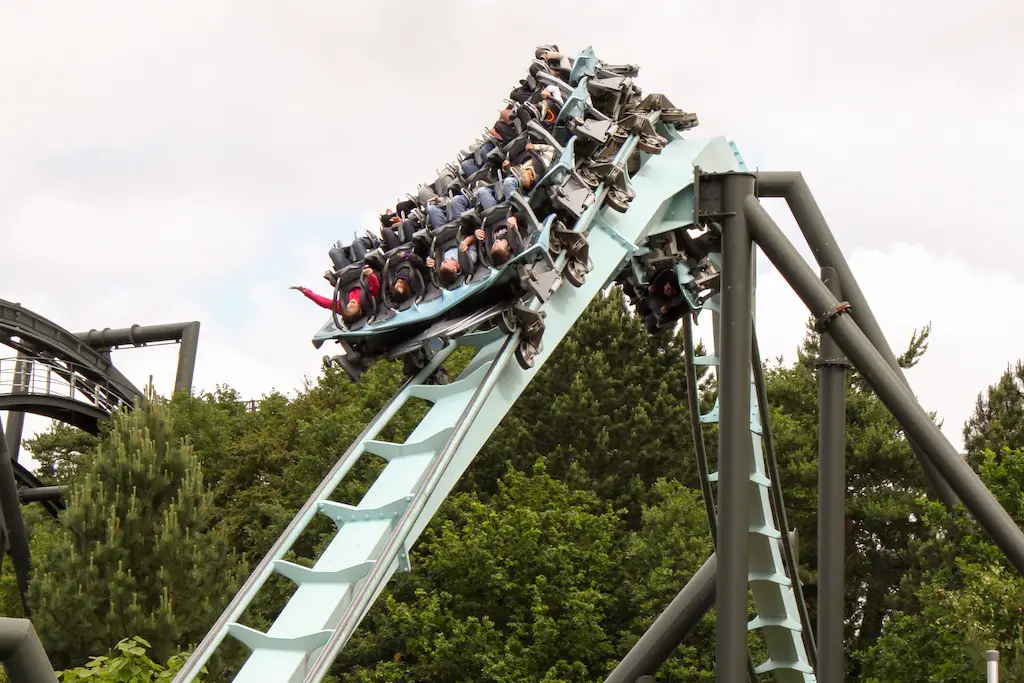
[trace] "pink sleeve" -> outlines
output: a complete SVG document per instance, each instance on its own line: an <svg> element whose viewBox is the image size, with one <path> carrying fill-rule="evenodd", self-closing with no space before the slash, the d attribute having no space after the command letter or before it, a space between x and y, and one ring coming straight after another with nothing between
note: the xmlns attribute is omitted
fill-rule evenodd
<svg viewBox="0 0 1024 683"><path fill-rule="evenodd" d="M321 307L327 309L331 309L333 306L333 299L319 295L306 288L302 288L301 290L304 295Z"/></svg>

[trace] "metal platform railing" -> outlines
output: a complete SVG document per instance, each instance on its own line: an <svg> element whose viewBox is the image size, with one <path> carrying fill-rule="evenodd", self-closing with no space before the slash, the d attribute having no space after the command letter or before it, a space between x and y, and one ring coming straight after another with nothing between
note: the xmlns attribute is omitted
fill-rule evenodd
<svg viewBox="0 0 1024 683"><path fill-rule="evenodd" d="M98 382L83 376L75 364L31 357L19 357L17 358L0 358L0 395L15 395L20 394L39 395L66 398L93 406L109 413L117 411L124 405L123 399L118 396L115 389L106 382Z"/></svg>

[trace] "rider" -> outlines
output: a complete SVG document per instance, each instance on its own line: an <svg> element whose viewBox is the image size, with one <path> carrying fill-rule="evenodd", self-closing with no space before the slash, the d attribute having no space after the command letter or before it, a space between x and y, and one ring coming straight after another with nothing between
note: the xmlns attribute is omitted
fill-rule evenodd
<svg viewBox="0 0 1024 683"><path fill-rule="evenodd" d="M477 234L466 236L457 246L450 247L442 253L442 261L437 270L439 279L443 287L447 287L454 283L457 277L462 271L459 259L459 251L467 254L470 270L475 266L477 258ZM426 262L427 268L434 268L436 264L434 257L427 257Z"/></svg>
<svg viewBox="0 0 1024 683"><path fill-rule="evenodd" d="M490 253L492 264L496 267L501 265L508 261L512 255L511 248L508 238L508 230L518 226L517 220L515 216L509 216L495 229L493 234L494 238ZM485 242L485 232L482 228L475 231L475 235L478 241Z"/></svg>
<svg viewBox="0 0 1024 683"><path fill-rule="evenodd" d="M303 286L293 286L289 288L299 291L305 296L321 307L327 309L333 309L341 315L344 322L350 324L360 319L364 312L363 289L358 283L345 293L345 300L339 301L336 308L332 298L319 295ZM365 278L370 298L375 301L380 295L380 282L378 276L371 267L365 266L362 270L362 274Z"/></svg>
<svg viewBox="0 0 1024 683"><path fill-rule="evenodd" d="M395 270L394 280L391 284L390 292L392 300L396 303L405 302L413 293L413 288L410 279L410 268L403 267L406 263L412 268L423 268L424 260L411 250L403 250L397 254L397 259L393 266Z"/></svg>

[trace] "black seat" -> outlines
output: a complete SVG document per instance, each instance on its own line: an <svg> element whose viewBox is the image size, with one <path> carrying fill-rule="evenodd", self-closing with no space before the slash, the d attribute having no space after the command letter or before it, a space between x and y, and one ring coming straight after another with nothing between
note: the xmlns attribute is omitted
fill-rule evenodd
<svg viewBox="0 0 1024 683"><path fill-rule="evenodd" d="M484 243L478 253L481 261L491 268L496 268L491 257L491 251L497 239L496 234L500 231L504 231L504 238L508 241L510 253L510 260L525 249L525 241L519 226L511 226L507 225L508 218L514 215L510 205L508 214L497 219L487 221L484 225L485 238ZM519 216L515 216L518 225ZM504 263L497 267L503 267Z"/></svg>
<svg viewBox="0 0 1024 683"><path fill-rule="evenodd" d="M457 256L460 267L460 272L452 284L447 287L442 286L438 273L443 261L444 252L453 248L457 248L459 243L466 236L460 223L454 223L443 226L435 232L430 252L435 262L435 266L429 270L432 283L439 288L453 290L465 283L471 276L469 255L465 252L459 251ZM478 244L478 258L480 249Z"/></svg>
<svg viewBox="0 0 1024 683"><path fill-rule="evenodd" d="M359 329L369 322L377 313L377 301L371 296L366 278L362 271L364 264L353 264L343 269L339 272L334 294L334 301L344 307L348 300L348 292L354 287L358 286L360 290L360 301L363 314L359 319L350 323L345 323L340 314L335 314L335 322L342 328L350 331Z"/></svg>
<svg viewBox="0 0 1024 683"><path fill-rule="evenodd" d="M687 306L686 300L682 293L674 267L670 266L659 270L652 276L646 298L652 314L660 321L675 319L686 310ZM663 291L664 286L670 283L675 287L677 293L673 296L666 296Z"/></svg>
<svg viewBox="0 0 1024 683"><path fill-rule="evenodd" d="M388 255L381 275L382 299L385 306L398 311L404 310L423 299L427 292L427 284L422 271L403 257L407 249L396 249ZM409 281L412 291L412 296L401 302L394 302L391 292L393 285L402 274Z"/></svg>

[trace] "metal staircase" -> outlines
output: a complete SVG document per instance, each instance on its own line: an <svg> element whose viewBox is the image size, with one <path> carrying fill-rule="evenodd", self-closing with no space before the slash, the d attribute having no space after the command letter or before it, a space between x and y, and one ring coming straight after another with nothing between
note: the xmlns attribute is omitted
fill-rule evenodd
<svg viewBox="0 0 1024 683"><path fill-rule="evenodd" d="M607 188L598 188L598 202L581 217L574 229L588 234L591 270L580 288L560 286L546 303L532 305L545 315L544 344L527 371L512 361L520 333L506 336L496 329L459 338L442 348L419 374L408 382L375 418L311 496L227 608L174 682L192 681L222 641L230 635L253 650L234 681L241 683L319 683L394 572L410 570L408 551L496 427L596 294L607 286L648 235L693 222L693 167L722 172L737 170L743 165L731 143L724 138L684 141L672 128L662 131L671 141L658 156L649 156L629 182L636 195L625 214L600 208ZM752 544L751 574L759 616L750 627L764 632L772 658L758 670L777 672L779 681L814 681L814 676L788 677L787 671L803 671L799 638L789 636L800 619L787 593L784 566L775 545L777 534L765 501L763 464L756 454L750 483L760 491L761 511L752 521L752 533L764 542ZM265 634L236 622L273 571L293 581L299 588ZM363 453L377 454L389 462L358 506L344 506L327 499ZM282 560L310 520L320 513L337 523L338 533L310 569ZM403 405L414 396L434 403L404 444L383 442L375 439ZM458 345L479 349L469 365L450 385L428 385L423 383ZM636 142L634 134L619 154L628 155ZM565 255L560 255L556 266L561 269Z"/></svg>
<svg viewBox="0 0 1024 683"><path fill-rule="evenodd" d="M748 581L758 615L748 623L748 631L761 633L770 657L753 669L756 674L774 672L777 683L814 683L816 679L804 638L804 630L792 576L784 558L783 539L784 529L773 508L771 497L773 481L769 478L763 444L763 429L755 376L751 370L750 427L753 457L749 474L750 498ZM713 316L713 353L692 359L694 364L717 367L719 363L718 342L720 335L718 316ZM702 424L718 424L718 398L710 411L699 418ZM714 312L719 312L720 293L705 300L704 308ZM708 472L707 479L712 486L718 481L717 472Z"/></svg>

